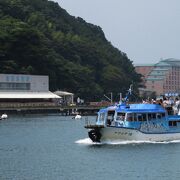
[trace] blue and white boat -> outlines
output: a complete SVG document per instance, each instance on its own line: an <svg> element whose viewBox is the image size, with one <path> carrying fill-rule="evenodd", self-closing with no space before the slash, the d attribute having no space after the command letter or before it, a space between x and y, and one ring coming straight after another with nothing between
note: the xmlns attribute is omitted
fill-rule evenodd
<svg viewBox="0 0 180 180"><path fill-rule="evenodd" d="M176 115L168 115L168 112L161 105L155 104L127 104L128 97L131 95L131 88L130 88L124 102L117 105L112 106L102 109L98 112L98 116L96 122L97 123L92 124L88 122L85 126L89 130L88 134L90 139L94 142L113 141L113 140L120 141L128 140L137 141L167 141L180 140L180 116Z"/></svg>

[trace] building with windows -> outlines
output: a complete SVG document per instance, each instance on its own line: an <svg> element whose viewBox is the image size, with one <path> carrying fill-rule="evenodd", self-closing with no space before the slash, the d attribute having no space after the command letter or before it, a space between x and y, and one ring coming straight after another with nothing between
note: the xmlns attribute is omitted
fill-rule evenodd
<svg viewBox="0 0 180 180"><path fill-rule="evenodd" d="M162 60L157 63L153 65L137 65L136 68L137 73L139 73L143 75L143 81L145 88L144 90L147 91L156 92L156 95L166 95L164 94L175 95L180 94L180 60L171 58L169 59Z"/></svg>
<svg viewBox="0 0 180 180"><path fill-rule="evenodd" d="M47 76L32 75L14 74L0 74L0 107L15 107L13 106L19 107L24 106L28 107L39 106L52 106L56 105L59 100L61 99L61 97L49 91L49 77Z"/></svg>
<svg viewBox="0 0 180 180"><path fill-rule="evenodd" d="M13 74L0 74L0 91L21 91L38 92L45 92L49 91L49 80L48 76L43 76L31 75Z"/></svg>

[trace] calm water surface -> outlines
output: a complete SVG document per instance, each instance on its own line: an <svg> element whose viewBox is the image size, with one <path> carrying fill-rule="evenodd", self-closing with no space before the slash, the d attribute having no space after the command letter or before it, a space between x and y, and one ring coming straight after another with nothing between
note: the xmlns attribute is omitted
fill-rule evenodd
<svg viewBox="0 0 180 180"><path fill-rule="evenodd" d="M57 115L46 116L35 115L31 116L10 116L8 120L0 121L0 180L94 180L124 180L128 179L137 180L156 180L180 180L180 142L162 143L134 143L126 142L118 143L96 144L92 143L88 138L86 129L83 128L84 124L84 120L75 120L70 117L62 117Z"/></svg>

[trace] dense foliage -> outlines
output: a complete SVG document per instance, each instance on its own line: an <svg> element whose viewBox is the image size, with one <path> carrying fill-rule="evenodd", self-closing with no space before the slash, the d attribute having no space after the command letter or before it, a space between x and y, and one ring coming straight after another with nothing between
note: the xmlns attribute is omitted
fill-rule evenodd
<svg viewBox="0 0 180 180"><path fill-rule="evenodd" d="M127 58L126 54L113 47L106 39L103 32L100 27L85 22L82 18L78 17L76 18L70 15L56 3L48 0L0 0L0 59L1 63L0 68L0 73L15 73L49 75L50 81L50 88L52 91L58 89L70 91L83 98L94 100L103 96L104 93L112 92L117 94L119 92L125 92L132 81L134 82L137 86L141 78L136 73L131 61Z"/></svg>

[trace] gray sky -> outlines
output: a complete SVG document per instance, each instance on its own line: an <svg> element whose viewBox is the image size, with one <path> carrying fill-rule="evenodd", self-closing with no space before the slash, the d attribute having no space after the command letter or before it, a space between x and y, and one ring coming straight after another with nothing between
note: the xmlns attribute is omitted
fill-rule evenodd
<svg viewBox="0 0 180 180"><path fill-rule="evenodd" d="M132 60L134 64L143 63L154 63L158 62L162 57L163 59L170 58L175 58L180 59L180 0L53 0L55 1L70 14L77 17L77 16L82 17L86 21L93 24L100 26L103 30L108 41L109 41L116 47L120 50L126 53L128 57Z"/></svg>

